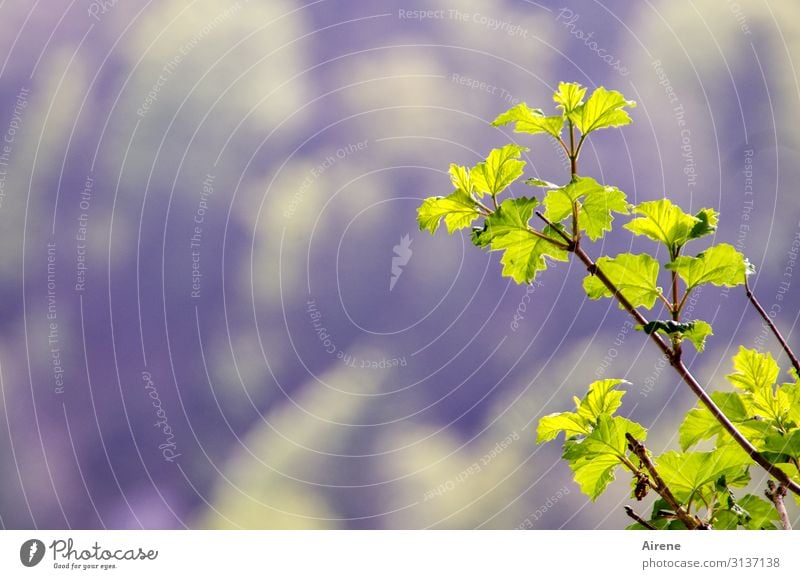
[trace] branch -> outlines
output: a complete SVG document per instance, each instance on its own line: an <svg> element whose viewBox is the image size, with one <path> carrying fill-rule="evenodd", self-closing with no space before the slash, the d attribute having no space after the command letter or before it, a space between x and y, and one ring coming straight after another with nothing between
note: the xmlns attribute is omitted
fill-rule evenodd
<svg viewBox="0 0 800 579"><path fill-rule="evenodd" d="M570 151L569 156L571 164L571 180L575 179L577 175L577 162L578 152L575 148L574 135L574 126L573 122L570 118L568 121L569 125L569 140L570 138L569 147Z"/></svg>
<svg viewBox="0 0 800 579"><path fill-rule="evenodd" d="M793 493L800 495L800 484L792 480L787 474L765 458L725 415L691 373L685 365L670 347L656 332L649 334L651 338L666 356L672 366L693 392L721 425L750 457L755 462ZM574 252L577 256L586 266L588 271L601 280L623 307L639 324L646 325L647 321L644 317L625 297L615 285L586 253L582 248L575 248Z"/></svg>
<svg viewBox="0 0 800 579"><path fill-rule="evenodd" d="M636 513L633 510L629 505L625 505L624 508L625 511L628 516L646 528L652 530L657 530L655 527Z"/></svg>
<svg viewBox="0 0 800 579"><path fill-rule="evenodd" d="M671 277L672 277L672 319L677 322L678 322L680 318L679 301L678 274L673 270ZM682 352L679 338L673 337L672 341L674 354L676 359L680 360Z"/></svg>
<svg viewBox="0 0 800 579"><path fill-rule="evenodd" d="M555 239L530 227L526 230L533 235L544 240L548 241L554 245L566 251L570 251L570 246Z"/></svg>
<svg viewBox="0 0 800 579"><path fill-rule="evenodd" d="M747 275L745 275L745 286L746 294L751 303L761 316L770 328L775 336L790 359L792 364L796 371L800 374L800 362L772 320L759 302L750 288L747 279Z"/></svg>
<svg viewBox="0 0 800 579"><path fill-rule="evenodd" d="M571 247L574 241L568 236L559 228L557 227L538 210L535 213L538 217L557 232L567 243Z"/></svg>
<svg viewBox="0 0 800 579"><path fill-rule="evenodd" d="M626 438L628 442L630 450L638 457L641 463L648 472L657 492L661 495L674 511L678 518L686 525L688 529L692 530L704 527L701 521L695 516L687 512L676 499L669 488L659 474L648 454L646 447L629 433L626 433Z"/></svg>
<svg viewBox="0 0 800 579"><path fill-rule="evenodd" d="M786 487L782 484L776 485L771 479L766 482L768 487L764 495L771 500L780 516L781 527L785 530L792 530L792 528L788 513L785 506L784 499L787 493Z"/></svg>
<svg viewBox="0 0 800 579"><path fill-rule="evenodd" d="M484 211L487 216L493 213L493 211L487 206L477 199L472 195L470 195L470 196L472 200L478 207Z"/></svg>

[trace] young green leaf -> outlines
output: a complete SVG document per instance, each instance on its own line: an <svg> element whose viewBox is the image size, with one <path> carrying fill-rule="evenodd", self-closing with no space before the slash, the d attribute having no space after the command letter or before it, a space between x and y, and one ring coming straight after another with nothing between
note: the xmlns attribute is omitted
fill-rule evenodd
<svg viewBox="0 0 800 579"><path fill-rule="evenodd" d="M560 261L567 261L568 256L557 233L547 226L542 233L549 239L544 239L532 232L528 224L536 204L535 198L524 198L506 199L494 213L486 218L484 228L473 232L473 243L479 247L491 246L491 251L505 251L500 261L504 266L502 275L513 278L518 284L530 283L539 271L547 269L546 257Z"/></svg>
<svg viewBox="0 0 800 579"><path fill-rule="evenodd" d="M691 326L687 331L683 332L683 338L691 341L695 348L699 352L703 352L705 347L706 339L713 334L712 326L706 322L701 320L696 320L691 322Z"/></svg>
<svg viewBox="0 0 800 579"><path fill-rule="evenodd" d="M612 415L619 407L625 392L616 389L616 386L627 382L620 379L606 379L593 382L582 400L575 398L577 412L566 412L550 414L540 419L537 431L537 442L541 443L556 438L559 433L564 432L567 439L576 435L588 435L596 425L599 415Z"/></svg>
<svg viewBox="0 0 800 579"><path fill-rule="evenodd" d="M648 255L620 254L614 258L606 257L600 257L597 261L597 266L607 276L634 307L644 306L651 309L662 289L656 285L660 265L655 259ZM589 299L599 299L603 297L612 297L612 293L606 287L595 275L587 275L582 283Z"/></svg>
<svg viewBox="0 0 800 579"><path fill-rule="evenodd" d="M747 529L753 530L770 529L775 529L777 528L773 521L779 521L780 517L776 509L772 504L752 494L748 494L741 499L737 501L737 505L745 511L745 517L741 524Z"/></svg>
<svg viewBox="0 0 800 579"><path fill-rule="evenodd" d="M467 227L480 215L473 199L463 190L459 189L447 197L430 197L424 200L418 209L417 219L421 231L428 230L432 235L438 228L443 217L449 233L453 233L459 229Z"/></svg>
<svg viewBox="0 0 800 579"><path fill-rule="evenodd" d="M746 259L732 246L724 243L713 246L696 257L682 256L669 263L665 267L677 273L686 284L688 292L702 284L710 283L717 286L734 287L744 283L746 272Z"/></svg>
<svg viewBox="0 0 800 579"><path fill-rule="evenodd" d="M752 462L748 455L737 445L729 444L708 452L686 452L680 453L672 451L667 452L658 457L656 466L664 481L671 490L678 502L685 503L691 498L697 496L709 500L715 489L715 483L720 477L724 476L729 486L743 486L750 480L746 469Z"/></svg>
<svg viewBox="0 0 800 579"><path fill-rule="evenodd" d="M779 367L770 353L760 353L754 349L748 349L741 345L738 352L733 358L733 363L736 371L726 377L733 385L750 393L772 388L776 381L780 372Z"/></svg>
<svg viewBox="0 0 800 579"><path fill-rule="evenodd" d="M686 339L691 341L699 353L704 350L706 338L711 335L713 335L712 328L706 321L698 320L687 322L678 322L671 320L655 320L651 321L644 325L637 325L635 329L642 330L649 335L656 332L672 337L676 337L681 340Z"/></svg>
<svg viewBox="0 0 800 579"><path fill-rule="evenodd" d="M655 241L663 243L668 249L672 258L676 257L681 247L692 238L692 232L701 219L687 214L679 207L675 205L668 199L662 199L655 201L646 201L634 207L633 213L644 216L633 219L623 227L638 235L644 235Z"/></svg>
<svg viewBox="0 0 800 579"><path fill-rule="evenodd" d="M591 240L596 241L604 236L604 232L612 230L613 213L628 214L628 206L625 193L615 187L606 186L586 194L579 211L579 223L581 227L587 234Z"/></svg>
<svg viewBox="0 0 800 579"><path fill-rule="evenodd" d="M474 189L474 185L471 180L470 171L467 167L451 164L450 167L449 172L453 186L457 189L465 192L470 195Z"/></svg>
<svg viewBox="0 0 800 579"><path fill-rule="evenodd" d="M529 149L512 144L508 144L498 149L493 149L484 161L475 166L470 173L470 177L477 193L480 197L485 193L495 196L501 192L522 175L525 164L525 161L519 159L521 153Z"/></svg>
<svg viewBox="0 0 800 579"><path fill-rule="evenodd" d="M553 98L559 108L561 108L565 117L570 117L578 107L582 105L585 94L587 90L586 88L577 83L568 83L560 82L558 89L554 94Z"/></svg>
<svg viewBox="0 0 800 579"><path fill-rule="evenodd" d="M685 450L704 440L712 438L724 432L723 428L719 422L704 405L700 405L688 412L679 428L679 440L681 448ZM727 417L733 422L738 424L749 419L748 413L740 394L733 392L712 392L711 398Z"/></svg>
<svg viewBox="0 0 800 579"><path fill-rule="evenodd" d="M785 434L776 432L767 437L764 444L764 449L767 451L789 456L795 459L800 459L800 428L794 428Z"/></svg>
<svg viewBox="0 0 800 579"><path fill-rule="evenodd" d="M495 212L486 218L483 229L476 230L472 240L477 247L486 247L496 239L515 231L528 231L528 225L538 201L532 197L520 197L518 198L510 198L503 201Z"/></svg>
<svg viewBox="0 0 800 579"><path fill-rule="evenodd" d="M561 187L556 184L543 180L536 178L530 178L526 180L525 179L524 183L530 186L534 187L538 187L550 189L556 189Z"/></svg>
<svg viewBox="0 0 800 579"><path fill-rule="evenodd" d="M492 251L505 250L500 262L504 265L502 276L511 277L517 284L529 284L534 280L537 273L547 269L547 258L564 262L568 261L568 252L555 244L560 242L560 238L552 228L547 227L542 231L548 239L535 236L529 231L516 230L496 239L491 246Z"/></svg>
<svg viewBox="0 0 800 579"><path fill-rule="evenodd" d="M555 413L542 417L539 422L537 430L537 443L543 443L555 439L562 431L567 439L577 435L588 435L591 431L591 427L584 418L573 412L563 412L561 413Z"/></svg>
<svg viewBox="0 0 800 579"><path fill-rule="evenodd" d="M568 462L582 491L594 501L614 479L614 470L621 462L621 458L627 455L627 441L625 435L628 431L634 436L641 439L645 433L644 429L639 425L621 417L612 417L604 414L598 416L596 426L586 438L578 441L570 441L566 444L563 456Z"/></svg>
<svg viewBox="0 0 800 579"><path fill-rule="evenodd" d="M528 107L526 103L520 103L507 111L499 115L493 122L493 126L503 126L513 122L515 125L515 132L521 132L533 134L546 133L558 139L564 122L563 116L553 116L549 117L545 116L541 110Z"/></svg>
<svg viewBox="0 0 800 579"><path fill-rule="evenodd" d="M625 193L614 187L604 186L589 177L578 177L566 186L548 191L543 202L545 206L545 215L551 222L560 222L572 214L573 204L578 201L579 227L586 232L593 241L602 237L605 231L610 231L613 218L612 212L627 214L628 210Z"/></svg>
<svg viewBox="0 0 800 579"><path fill-rule="evenodd" d="M605 379L593 382L589 387L587 394L577 407L578 415L582 417L591 423L596 423L598 416L602 414L612 415L621 405L625 392L616 389L616 386L627 382L620 379Z"/></svg>
<svg viewBox="0 0 800 579"><path fill-rule="evenodd" d="M737 354L733 359L736 372L725 377L734 385L747 393L745 397L751 406L751 411L763 417L768 417L780 425L786 420L792 411L792 398L789 393L781 388L775 389L774 386L780 371L778 366L770 353L763 354L742 346Z"/></svg>
<svg viewBox="0 0 800 579"><path fill-rule="evenodd" d="M600 86L592 94L584 104L576 108L572 116L576 125L584 136L596 130L609 127L617 127L629 124L632 120L624 108L637 106L635 101L626 100L622 94L616 91L610 91Z"/></svg>
<svg viewBox="0 0 800 579"><path fill-rule="evenodd" d="M789 407L789 412L787 418L788 421L795 426L800 426L800 381L790 383L786 383L779 386L777 390L779 396L785 396L788 401Z"/></svg>
<svg viewBox="0 0 800 579"><path fill-rule="evenodd" d="M718 218L718 212L709 208L705 208L700 210L695 216L698 221L692 229L690 233L690 239L697 239L715 232L717 228Z"/></svg>

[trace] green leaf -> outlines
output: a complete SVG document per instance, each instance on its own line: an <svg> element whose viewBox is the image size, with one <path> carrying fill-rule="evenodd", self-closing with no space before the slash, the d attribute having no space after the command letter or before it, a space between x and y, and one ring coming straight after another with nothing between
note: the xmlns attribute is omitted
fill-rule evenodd
<svg viewBox="0 0 800 579"><path fill-rule="evenodd" d="M748 392L753 393L772 388L778 377L780 369L770 353L763 354L754 349L749 349L741 345L738 352L733 358L733 362L736 372L725 377L734 385Z"/></svg>
<svg viewBox="0 0 800 579"><path fill-rule="evenodd" d="M474 189L474 185L471 180L470 171L467 167L451 164L450 167L449 172L453 186L457 189L465 192L470 195Z"/></svg>
<svg viewBox="0 0 800 579"><path fill-rule="evenodd" d="M537 443L545 442L555 438L563 431L567 439L576 435L588 435L597 424L600 415L612 415L619 407L625 392L620 390L615 390L616 386L627 382L620 379L603 379L592 383L583 399L579 400L575 397L577 413L573 412L554 413L541 418L537 431ZM639 424L625 422L626 426L632 432L643 437L647 434Z"/></svg>
<svg viewBox="0 0 800 579"><path fill-rule="evenodd" d="M680 444L683 451L703 440L709 439L722 433L723 429L721 425L705 406L700 405L688 412L679 428ZM747 411L740 395L734 392L712 392L711 398L728 418L735 423L741 422L748 419Z"/></svg>
<svg viewBox="0 0 800 579"><path fill-rule="evenodd" d="M512 144L508 144L498 149L493 149L484 161L475 166L470 173L471 179L477 193L481 196L485 193L495 196L504 190L514 181L522 175L525 161L519 159L521 153L529 149Z"/></svg>
<svg viewBox="0 0 800 579"><path fill-rule="evenodd" d="M703 352L705 345L705 340L709 335L713 335L712 328L708 323L701 320L697 320L689 322L678 322L671 320L655 320L643 325L637 325L636 330L643 330L646 334L659 333L672 337L676 337L680 340L687 339L691 341L699 352Z"/></svg>
<svg viewBox="0 0 800 579"><path fill-rule="evenodd" d="M690 325L688 331L683 332L683 338L692 342L698 352L703 352L704 350L707 337L713 335L713 330L711 325L704 321L700 320L694 320Z"/></svg>
<svg viewBox="0 0 800 579"><path fill-rule="evenodd" d="M691 498L698 496L708 499L715 489L715 482L724 475L729 486L742 486L748 482L747 467L752 461L744 451L736 444L730 444L716 449L710 452L686 452L680 453L672 451L667 452L658 457L656 467L667 485L680 503L686 503Z"/></svg>
<svg viewBox="0 0 800 579"><path fill-rule="evenodd" d="M527 231L516 230L496 240L491 247L492 251L505 250L500 262L504 265L502 276L511 277L517 284L528 284L535 279L536 273L547 269L547 258L564 262L568 261L568 252L551 242L536 236ZM561 241L555 231L548 226L542 231L546 236L556 242Z"/></svg>
<svg viewBox="0 0 800 579"><path fill-rule="evenodd" d="M737 501L737 505L745 511L745 520L741 522L745 528L753 530L768 529L775 529L777 528L773 521L777 521L781 518L772 503L766 501L752 494L748 494L741 499Z"/></svg>
<svg viewBox="0 0 800 579"><path fill-rule="evenodd" d="M620 379L606 379L593 382L589 387L587 394L578 407L578 415L592 423L596 422L599 415L604 414L611 415L620 407L622 399L625 395L624 391L614 389L617 385L628 382Z"/></svg>
<svg viewBox="0 0 800 579"><path fill-rule="evenodd" d="M424 200L418 209L417 218L420 230L428 230L432 235L438 228L442 217L450 234L459 229L467 227L480 215L474 201L468 193L460 189L446 197L430 197Z"/></svg>
<svg viewBox="0 0 800 579"><path fill-rule="evenodd" d="M725 509L727 510L719 510L715 511L712 526L714 530L734 530L738 529L740 521L740 516L735 511Z"/></svg>
<svg viewBox="0 0 800 579"><path fill-rule="evenodd" d="M619 459L611 453L597 456L579 458L570 462L570 466L574 473L575 482L580 486L582 492L589 496L592 501L596 500L599 495L603 493L608 486L615 478L614 470L620 463Z"/></svg>
<svg viewBox="0 0 800 579"><path fill-rule="evenodd" d="M732 246L728 244L718 244L701 253L696 257L682 256L669 263L665 267L677 273L686 284L689 291L702 284L710 283L717 286L734 287L744 283L746 271L746 261L743 255Z"/></svg>
<svg viewBox="0 0 800 579"><path fill-rule="evenodd" d="M549 238L543 239L532 232L528 224L536 203L534 198L524 198L506 199L494 213L486 218L484 228L473 232L473 243L479 247L491 246L491 251L505 251L500 261L504 266L502 275L513 278L518 284L530 283L539 271L547 269L546 257L559 261L567 261L568 253L557 244L563 243L552 228L548 227L541 233Z"/></svg>
<svg viewBox="0 0 800 579"><path fill-rule="evenodd" d="M534 197L508 198L502 202L496 211L486 218L483 229L475 232L474 243L479 247L486 247L498 238L515 231L528 231L528 225L538 201Z"/></svg>
<svg viewBox="0 0 800 579"><path fill-rule="evenodd" d="M777 390L779 396L785 396L786 400L788 401L789 411L787 419L796 426L800 426L800 381L790 383L786 383L779 386Z"/></svg>
<svg viewBox="0 0 800 579"><path fill-rule="evenodd" d="M550 221L559 222L569 217L572 213L573 204L579 202L578 211L580 228L586 232L593 241L602 237L605 231L610 231L613 218L612 212L628 214L628 207L625 194L617 188L602 185L590 177L578 177L564 187L548 191L543 202L545 206L545 215Z"/></svg>
<svg viewBox="0 0 800 579"><path fill-rule="evenodd" d="M560 82L558 89L552 97L557 104L558 108L562 109L564 116L570 117L577 108L583 104L583 100L587 89L577 83L568 83Z"/></svg>
<svg viewBox="0 0 800 579"><path fill-rule="evenodd" d="M637 235L644 235L655 241L661 242L669 249L671 257L676 257L680 248L689 240L696 225L701 221L697 218L685 213L681 208L675 205L668 199L661 199L656 201L646 201L634 207L633 213L642 216L634 219L624 226Z"/></svg>
<svg viewBox="0 0 800 579"><path fill-rule="evenodd" d="M595 130L610 127L617 127L629 124L632 120L623 107L636 107L635 101L626 100L622 94L616 91L610 91L600 86L592 94L584 104L577 107L571 117L582 134L586 135Z"/></svg>
<svg viewBox="0 0 800 579"><path fill-rule="evenodd" d="M513 107L507 111L499 115L493 122L493 126L502 126L513 122L516 123L514 131L533 134L546 133L556 138L560 138L560 133L564 122L564 118L560 116L546 117L540 109L533 109L529 107L523 102Z"/></svg>
<svg viewBox="0 0 800 579"><path fill-rule="evenodd" d="M606 231L611 231L613 219L612 212L623 214L628 214L628 206L625 193L615 187L606 186L587 194L582 203L579 213L579 222L581 227L593 241L601 239Z"/></svg>
<svg viewBox="0 0 800 579"><path fill-rule="evenodd" d="M571 441L566 444L563 458L567 460L574 473L574 477L584 493L594 500L601 494L614 479L614 470L620 463L620 458L626 456L627 450L626 432L630 432L635 436L641 436L643 428L621 417L611 417L607 415L599 415L597 425L587 437L578 441Z"/></svg>
<svg viewBox="0 0 800 579"><path fill-rule="evenodd" d="M794 428L785 434L777 433L772 434L766 438L764 448L767 451L789 456L796 459L800 457L800 428Z"/></svg>
<svg viewBox="0 0 800 579"><path fill-rule="evenodd" d="M651 309L662 289L656 285L660 265L655 259L648 255L620 254L614 258L606 257L600 257L597 261L597 265L634 307L644 306ZM590 275L584 278L583 285L589 299L598 299L604 297L612 297L612 294L600 280L595 275Z"/></svg>
<svg viewBox="0 0 800 579"><path fill-rule="evenodd" d="M692 229L690 233L690 239L697 239L715 232L717 228L718 218L718 212L710 208L704 208L697 213L695 217L698 221Z"/></svg>
<svg viewBox="0 0 800 579"><path fill-rule="evenodd" d="M541 418L537 430L537 443L543 443L555 439L559 434L563 432L566 438L578 435L587 435L591 432L591 428L583 418L576 413L572 412L564 412L547 415Z"/></svg>
<svg viewBox="0 0 800 579"><path fill-rule="evenodd" d="M601 188L602 186L592 179L587 177L583 178L579 177L576 180L563 187L548 191L543 201L545 208L545 215L550 221L555 222L561 221L572 214L573 203L580 197L595 188Z"/></svg>
<svg viewBox="0 0 800 579"><path fill-rule="evenodd" d="M748 401L751 412L762 417L766 417L776 422L778 426L782 426L789 417L798 411L792 406L796 400L793 390L782 387L775 388L775 382L780 372L779 367L770 353L763 354L740 346L739 352L733 359L736 371L726 377L732 384L746 392L745 397Z"/></svg>
<svg viewBox="0 0 800 579"><path fill-rule="evenodd" d="M536 178L530 178L526 180L525 179L524 183L530 186L534 187L538 187L550 189L556 189L561 187L556 184L543 180Z"/></svg>

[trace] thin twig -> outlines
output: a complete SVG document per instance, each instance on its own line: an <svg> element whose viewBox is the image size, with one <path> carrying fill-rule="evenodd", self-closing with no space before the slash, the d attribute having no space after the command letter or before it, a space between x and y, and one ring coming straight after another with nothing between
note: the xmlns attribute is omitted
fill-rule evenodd
<svg viewBox="0 0 800 579"><path fill-rule="evenodd" d="M659 292L657 296L665 305L670 313L672 310L673 306L663 294L662 292Z"/></svg>
<svg viewBox="0 0 800 579"><path fill-rule="evenodd" d="M680 318L679 301L678 275L674 270L671 275L672 279L672 298L673 302L672 309L672 320L678 322ZM672 348L676 359L680 360L682 352L680 340L677 336L673 336L672 341Z"/></svg>
<svg viewBox="0 0 800 579"><path fill-rule="evenodd" d="M487 215L494 213L491 209L473 196L471 194L472 201L481 209L485 211Z"/></svg>
<svg viewBox="0 0 800 579"><path fill-rule="evenodd" d="M653 530L657 530L652 524L645 520L634 511L629 505L625 505L624 509L627 515L641 525L648 529Z"/></svg>
<svg viewBox="0 0 800 579"><path fill-rule="evenodd" d="M676 499L669 488L661 477L649 456L646 447L629 433L626 433L626 438L628 442L630 450L638 457L641 463L649 474L652 481L655 485L657 491L671 507L679 519L691 530L701 527L702 523L697 517L687 512Z"/></svg>
<svg viewBox="0 0 800 579"><path fill-rule="evenodd" d="M570 119L568 120L569 126L569 135L570 141L569 145L570 151L569 156L571 164L571 180L574 180L577 174L577 153L575 149L574 136L574 122Z"/></svg>
<svg viewBox="0 0 800 579"><path fill-rule="evenodd" d="M792 530L792 526L785 506L784 499L787 493L786 487L782 484L777 485L771 480L767 480L767 489L765 492L765 496L771 500L780 516L781 527L785 530Z"/></svg>
<svg viewBox="0 0 800 579"><path fill-rule="evenodd" d="M529 227L527 230L530 234L547 241L560 248L563 250L568 251L570 250L570 246L555 239L539 231Z"/></svg>
<svg viewBox="0 0 800 579"><path fill-rule="evenodd" d="M537 209L536 215L549 226L557 232L571 247L573 242L573 240L568 236L562 230L557 227L547 218L539 211Z"/></svg>
<svg viewBox="0 0 800 579"><path fill-rule="evenodd" d="M745 289L748 299L770 328L775 336L790 359L792 364L796 371L800 374L800 362L770 317L761 305L749 286L746 274L745 276Z"/></svg>

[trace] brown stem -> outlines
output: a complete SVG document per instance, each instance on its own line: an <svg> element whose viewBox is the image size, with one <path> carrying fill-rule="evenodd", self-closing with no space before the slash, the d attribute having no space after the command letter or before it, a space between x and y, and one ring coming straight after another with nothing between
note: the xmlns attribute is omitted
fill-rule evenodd
<svg viewBox="0 0 800 579"><path fill-rule="evenodd" d="M573 244L573 240L557 227L539 211L535 211L536 215L549 226L557 232L566 242L571 250Z"/></svg>
<svg viewBox="0 0 800 579"><path fill-rule="evenodd" d="M770 317L761 305L750 288L748 282L746 274L745 277L745 289L748 299L770 328L773 333L790 359L792 364L796 371L800 374L800 362Z"/></svg>
<svg viewBox="0 0 800 579"><path fill-rule="evenodd" d="M668 311L672 311L672 305L668 300L663 294L663 293L659 292L658 294L658 298L664 303L668 310Z"/></svg>
<svg viewBox="0 0 800 579"><path fill-rule="evenodd" d="M703 523L696 517L687 512L679 503L661 477L649 456L646 447L629 433L626 433L626 438L628 442L630 450L638 457L641 463L648 472L656 490L672 508L676 515L690 530L703 528Z"/></svg>
<svg viewBox="0 0 800 579"><path fill-rule="evenodd" d="M670 347L656 332L649 334L651 338L662 351L678 374L722 426L748 455L756 463L795 494L800 495L800 484L794 481L784 472L759 453L749 440L741 433L716 404ZM575 248L574 253L586 266L588 271L599 279L614 296L628 313L638 322L643 325L647 325L647 320L642 315L625 297L615 285L586 253L582 248Z"/></svg>
<svg viewBox="0 0 800 579"><path fill-rule="evenodd" d="M570 245L566 243L562 243L555 239L539 231L529 227L527 231L536 237L540 238L549 242L565 251L570 251Z"/></svg>
<svg viewBox="0 0 800 579"><path fill-rule="evenodd" d="M647 521L637 514L629 505L625 505L624 508L625 511L628 516L646 528L652 530L656 530L656 528Z"/></svg>
<svg viewBox="0 0 800 579"><path fill-rule="evenodd" d="M569 155L571 166L571 179L574 180L577 175L577 153L575 149L574 136L574 125L572 121L573 120L569 120L569 137L570 141L569 146L570 151Z"/></svg>
<svg viewBox="0 0 800 579"><path fill-rule="evenodd" d="M771 500L780 516L781 527L785 530L792 530L792 528L788 513L785 506L784 499L787 493L786 487L782 484L777 485L771 480L767 481L768 487L764 495Z"/></svg>
<svg viewBox="0 0 800 579"><path fill-rule="evenodd" d="M493 211L487 206L473 196L472 197L472 201L479 207L479 211L483 210L487 216L493 213Z"/></svg>
<svg viewBox="0 0 800 579"><path fill-rule="evenodd" d="M679 302L678 275L673 270L672 275L672 319L677 322L680 318ZM673 337L672 342L672 348L676 359L680 360L682 353L680 339L676 337Z"/></svg>

